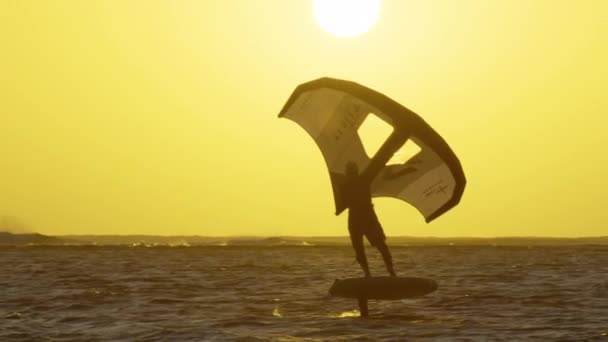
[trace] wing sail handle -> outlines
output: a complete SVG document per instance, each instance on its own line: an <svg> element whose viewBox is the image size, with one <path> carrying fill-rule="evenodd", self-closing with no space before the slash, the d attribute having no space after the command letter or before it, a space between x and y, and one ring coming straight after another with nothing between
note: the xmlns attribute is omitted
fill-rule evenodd
<svg viewBox="0 0 608 342"><path fill-rule="evenodd" d="M424 217L426 222L430 222L458 204L464 191L466 180L459 160L443 138L415 113L380 93L353 82L329 78L321 78L298 86L288 100L279 115L297 123L312 137L320 149L328 168L333 189L336 215L345 209L345 204L340 191L347 162L353 161L373 179L371 190L373 197L393 197L403 200L415 207ZM369 115L375 115L392 127L392 132L373 156L367 155L358 130ZM410 140L420 148L411 158L394 163L390 162Z"/></svg>

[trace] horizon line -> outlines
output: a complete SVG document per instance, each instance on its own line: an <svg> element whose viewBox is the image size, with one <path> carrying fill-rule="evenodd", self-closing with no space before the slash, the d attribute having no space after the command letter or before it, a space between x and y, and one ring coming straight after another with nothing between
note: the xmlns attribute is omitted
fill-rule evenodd
<svg viewBox="0 0 608 342"><path fill-rule="evenodd" d="M49 234L49 236L54 236L58 237L65 236L123 236L121 237L136 236L165 237L189 237L212 238L297 238L349 238L349 235L193 235L177 234L173 235L157 234L149 234L145 233L137 234L84 234L61 234L55 235ZM608 238L608 235L586 236L546 236L532 235L526 236L522 235L500 236L424 236L402 235L394 235L392 236L387 236L387 240L391 238L413 238L436 239L502 239L525 238L559 239L573 239L604 238Z"/></svg>

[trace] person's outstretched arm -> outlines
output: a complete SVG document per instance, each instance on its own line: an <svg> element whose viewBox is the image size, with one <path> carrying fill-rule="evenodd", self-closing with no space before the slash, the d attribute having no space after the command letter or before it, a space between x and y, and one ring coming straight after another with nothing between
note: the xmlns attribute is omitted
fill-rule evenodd
<svg viewBox="0 0 608 342"><path fill-rule="evenodd" d="M366 168L361 175L368 183L371 183L398 149L407 141L409 135L403 132L394 131L375 154Z"/></svg>

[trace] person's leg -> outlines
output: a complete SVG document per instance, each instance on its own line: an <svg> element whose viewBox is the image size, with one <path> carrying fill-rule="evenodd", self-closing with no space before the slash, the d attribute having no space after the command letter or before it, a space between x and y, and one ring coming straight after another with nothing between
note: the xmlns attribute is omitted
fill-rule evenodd
<svg viewBox="0 0 608 342"><path fill-rule="evenodd" d="M360 265L364 272L366 277L371 277L371 273L370 273L368 264L364 248L363 241L363 235L355 233L351 231L350 234L351 242L356 254L356 260Z"/></svg>
<svg viewBox="0 0 608 342"><path fill-rule="evenodd" d="M371 244L376 247L381 254L388 272L392 276L396 276L393 267L393 263L391 254L386 243L386 237L382 228L374 212L373 220L366 235Z"/></svg>
<svg viewBox="0 0 608 342"><path fill-rule="evenodd" d="M376 243L376 246L382 256L387 269L387 270L391 276L396 276L393 266L392 256L385 241L384 242L383 240Z"/></svg>

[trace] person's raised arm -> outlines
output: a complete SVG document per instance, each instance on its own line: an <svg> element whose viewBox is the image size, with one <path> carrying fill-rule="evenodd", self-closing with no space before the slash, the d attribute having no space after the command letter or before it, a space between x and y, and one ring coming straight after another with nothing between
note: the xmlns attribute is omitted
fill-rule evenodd
<svg viewBox="0 0 608 342"><path fill-rule="evenodd" d="M369 183L371 183L398 149L406 142L409 136L407 133L398 131L395 130L383 144L372 158L365 170L360 175Z"/></svg>

